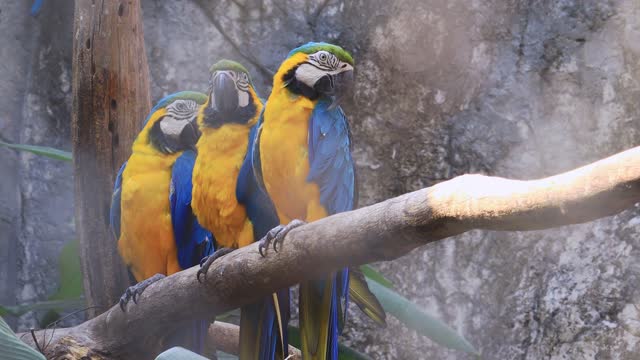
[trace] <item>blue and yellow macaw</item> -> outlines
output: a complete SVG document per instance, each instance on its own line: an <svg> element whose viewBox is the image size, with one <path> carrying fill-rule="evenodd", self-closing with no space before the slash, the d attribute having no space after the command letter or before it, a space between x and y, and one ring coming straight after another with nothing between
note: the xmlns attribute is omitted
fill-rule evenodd
<svg viewBox="0 0 640 360"><path fill-rule="evenodd" d="M113 192L110 216L111 228L116 239L119 252L131 275L138 284L130 286L119 302L123 310L130 299L136 300L137 296L150 284L166 276L198 264L202 258L213 253L213 238L211 233L200 226L191 208L192 183L192 172L196 158L195 147L199 134L195 120L199 106L205 103L209 97L202 93L186 91L170 95L161 100L151 111L133 145L131 157L122 166L117 176ZM194 328L194 343L189 347L197 351L201 350L208 323L202 320Z"/></svg>
<svg viewBox="0 0 640 360"><path fill-rule="evenodd" d="M264 105L254 89L247 70L241 64L223 59L211 68L211 89L208 100L200 109L197 120L201 135L197 143L198 156L195 163L193 175L193 209L200 223L214 234L218 251L203 263L198 275L206 274L207 269L216 258L234 249L248 245L261 238L272 228L279 224L275 211L265 193L260 193L248 165L243 166L248 153L248 149L256 133L255 125ZM286 328L289 317L289 290L285 289L275 293L264 301L241 308L240 335L240 360L266 360L286 358L288 351Z"/></svg>
<svg viewBox="0 0 640 360"><path fill-rule="evenodd" d="M209 253L212 247L203 240L211 235L199 225L190 208L191 186L191 171L195 158L195 146L199 134L195 120L198 108L208 99L205 94L194 92L180 92L165 97L152 109L133 145L131 156L118 173L115 184L110 215L111 226L118 243L119 253L136 281L142 281L158 274L169 275L198 264L201 258Z"/></svg>
<svg viewBox="0 0 640 360"><path fill-rule="evenodd" d="M291 51L274 76L272 92L268 99L260 122L257 143L254 147L254 172L275 206L281 225L270 232L261 245L261 250L273 240L274 249L291 229L304 223L317 220L333 214L354 209L357 200L354 163L351 154L351 143L349 127L343 111L337 104L352 83L354 62L350 54L338 46L325 43L309 43ZM300 285L299 305L302 354L304 359L337 359L338 353L337 341L345 320L349 294L349 269L344 269L330 274L323 280L306 282ZM365 313L380 323L384 323L384 312L375 298L369 291L362 277L355 277L351 291L357 303Z"/></svg>

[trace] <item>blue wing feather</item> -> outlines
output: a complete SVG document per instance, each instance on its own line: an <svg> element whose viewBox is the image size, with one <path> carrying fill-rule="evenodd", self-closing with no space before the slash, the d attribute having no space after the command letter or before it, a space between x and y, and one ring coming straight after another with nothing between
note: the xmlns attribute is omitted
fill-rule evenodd
<svg viewBox="0 0 640 360"><path fill-rule="evenodd" d="M244 205L249 219L252 223L255 240L261 239L270 230L280 224L275 207L268 195L262 181L262 176L259 149L259 131L262 124L262 113L259 120L250 132L247 153L240 170L237 181L236 194L238 202ZM261 334L257 358L261 360L270 360L275 359L277 351L280 347L279 330L273 299L270 295L259 304L250 305L248 309L243 307L242 312L248 311L248 316L254 317L252 324L260 327L259 333ZM282 289L277 292L281 318L284 329L282 342L288 350L288 343L286 327L289 321L290 313L290 298L289 289ZM257 306L259 311L255 313L251 308Z"/></svg>
<svg viewBox="0 0 640 360"><path fill-rule="evenodd" d="M351 143L349 127L345 115L340 107L329 109L330 102L321 99L316 105L312 114L309 129L309 153L310 171L307 177L307 181L315 182L320 188L320 200L325 209L331 214L352 210L355 203L355 168L351 153Z"/></svg>
<svg viewBox="0 0 640 360"><path fill-rule="evenodd" d="M191 267L199 263L204 256L211 255L215 250L214 246L215 240L212 233L203 228L199 223L191 208L192 192L192 174L196 156L194 151L186 150L176 160L172 168L169 197L171 215L174 237L176 243L179 266L184 269ZM190 330L184 330L178 333L173 340L178 341L184 337L192 350L202 354L204 342L209 324L209 320L195 320Z"/></svg>
<svg viewBox="0 0 640 360"><path fill-rule="evenodd" d="M330 110L330 103L325 100L319 100L312 113L309 126L309 156L310 170L306 180L316 183L320 190L320 202L329 214L352 210L356 203L357 191L355 177L355 167L351 153L351 139L349 126L345 114L339 106ZM345 268L328 280L333 283L331 298L329 325L328 354L328 359L337 359L338 353L338 336L342 331L346 318L348 302L349 286L348 268Z"/></svg>
<svg viewBox="0 0 640 360"><path fill-rule="evenodd" d="M110 228L113 235L116 241L120 238L121 222L121 202L122 182L122 178L124 170L126 166L127 162L125 161L119 170L116 177L113 190L111 203L109 216L110 220Z"/></svg>
<svg viewBox="0 0 640 360"><path fill-rule="evenodd" d="M194 215L191 207L192 191L192 174L196 156L195 152L188 150L178 157L172 169L172 173L169 198L174 236L178 251L178 261L181 267L185 269L198 264L200 260L203 256L209 255L214 251L213 244L214 242L212 234L201 226Z"/></svg>
<svg viewBox="0 0 640 360"><path fill-rule="evenodd" d="M260 126L262 125L262 114L257 124L253 126L249 134L249 139L247 152L238 176L236 191L236 195L238 202L244 205L246 209L248 218L252 222L254 231L254 238L256 241L266 235L267 232L279 224L279 221L275 207L267 193L262 182L258 140Z"/></svg>

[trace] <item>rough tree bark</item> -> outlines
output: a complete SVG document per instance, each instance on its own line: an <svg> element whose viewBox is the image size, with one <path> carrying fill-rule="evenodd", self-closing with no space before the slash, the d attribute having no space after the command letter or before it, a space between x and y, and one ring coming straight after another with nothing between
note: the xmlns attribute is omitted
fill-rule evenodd
<svg viewBox="0 0 640 360"><path fill-rule="evenodd" d="M108 216L113 182L118 169L130 154L130 147L142 121L150 109L149 74L144 45L140 2L136 0L122 1L100 0L89 1L77 0L75 4L73 51L73 95L72 128L75 182L75 215L77 232L80 241L82 268L84 275L85 294L89 306L95 306L90 312L90 316L95 316L114 304L128 283L125 269L118 255L108 228Z"/></svg>
<svg viewBox="0 0 640 360"><path fill-rule="evenodd" d="M242 248L218 260L209 270L203 285L196 280L197 266L177 273L150 286L141 296L137 305L129 305L125 313L115 306L99 316L73 328L57 330L45 353L52 357L68 354L84 354L96 359L133 358L146 357L159 351L159 341L166 332L176 328L182 322L224 312L255 301L277 289L292 285L306 279L318 278L338 268L397 258L420 246L474 229L507 230L511 231L534 230L585 222L617 213L640 201L640 146L566 173L538 180L522 181L477 175L466 175L354 211L338 214L290 231L278 253L271 251L263 259L258 252L258 243Z"/></svg>

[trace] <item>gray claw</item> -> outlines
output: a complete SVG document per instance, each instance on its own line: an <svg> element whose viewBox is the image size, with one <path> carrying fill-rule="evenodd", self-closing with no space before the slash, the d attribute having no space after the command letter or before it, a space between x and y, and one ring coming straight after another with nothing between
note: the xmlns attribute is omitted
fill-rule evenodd
<svg viewBox="0 0 640 360"><path fill-rule="evenodd" d="M306 222L298 219L293 219L289 224L285 225L279 225L270 230L260 241L259 247L259 251L262 257L266 256L264 255L263 250L268 248L273 241L272 247L277 254L278 250L277 246L279 242L281 248L285 237L290 231L296 228L306 224Z"/></svg>
<svg viewBox="0 0 640 360"><path fill-rule="evenodd" d="M230 248L220 248L215 251L212 255L204 257L200 262L200 268L197 273L197 278L198 282L202 283L200 276L203 275L206 280L206 274L209 268L213 263L216 260L221 257L230 253L236 249Z"/></svg>
<svg viewBox="0 0 640 360"><path fill-rule="evenodd" d="M162 274L155 274L155 275L136 284L127 288L124 294L120 297L119 302L119 306L124 313L126 310L126 305L132 300L137 305L139 297L147 287L156 282L164 278L166 276Z"/></svg>

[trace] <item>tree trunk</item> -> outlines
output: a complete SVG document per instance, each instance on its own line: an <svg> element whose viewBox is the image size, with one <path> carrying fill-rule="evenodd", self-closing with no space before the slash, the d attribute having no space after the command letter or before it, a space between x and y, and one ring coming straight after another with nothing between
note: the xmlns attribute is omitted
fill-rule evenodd
<svg viewBox="0 0 640 360"><path fill-rule="evenodd" d="M73 51L73 97L72 126L75 184L75 201L76 227L80 242L80 253L84 277L85 295L89 306L96 306L89 312L92 317L102 312L115 303L128 283L125 269L117 253L115 240L109 230L109 211L113 181L120 166L129 156L133 140L150 108L149 73L144 44L140 3L136 0L123 1L107 0L76 0L75 5Z"/></svg>

